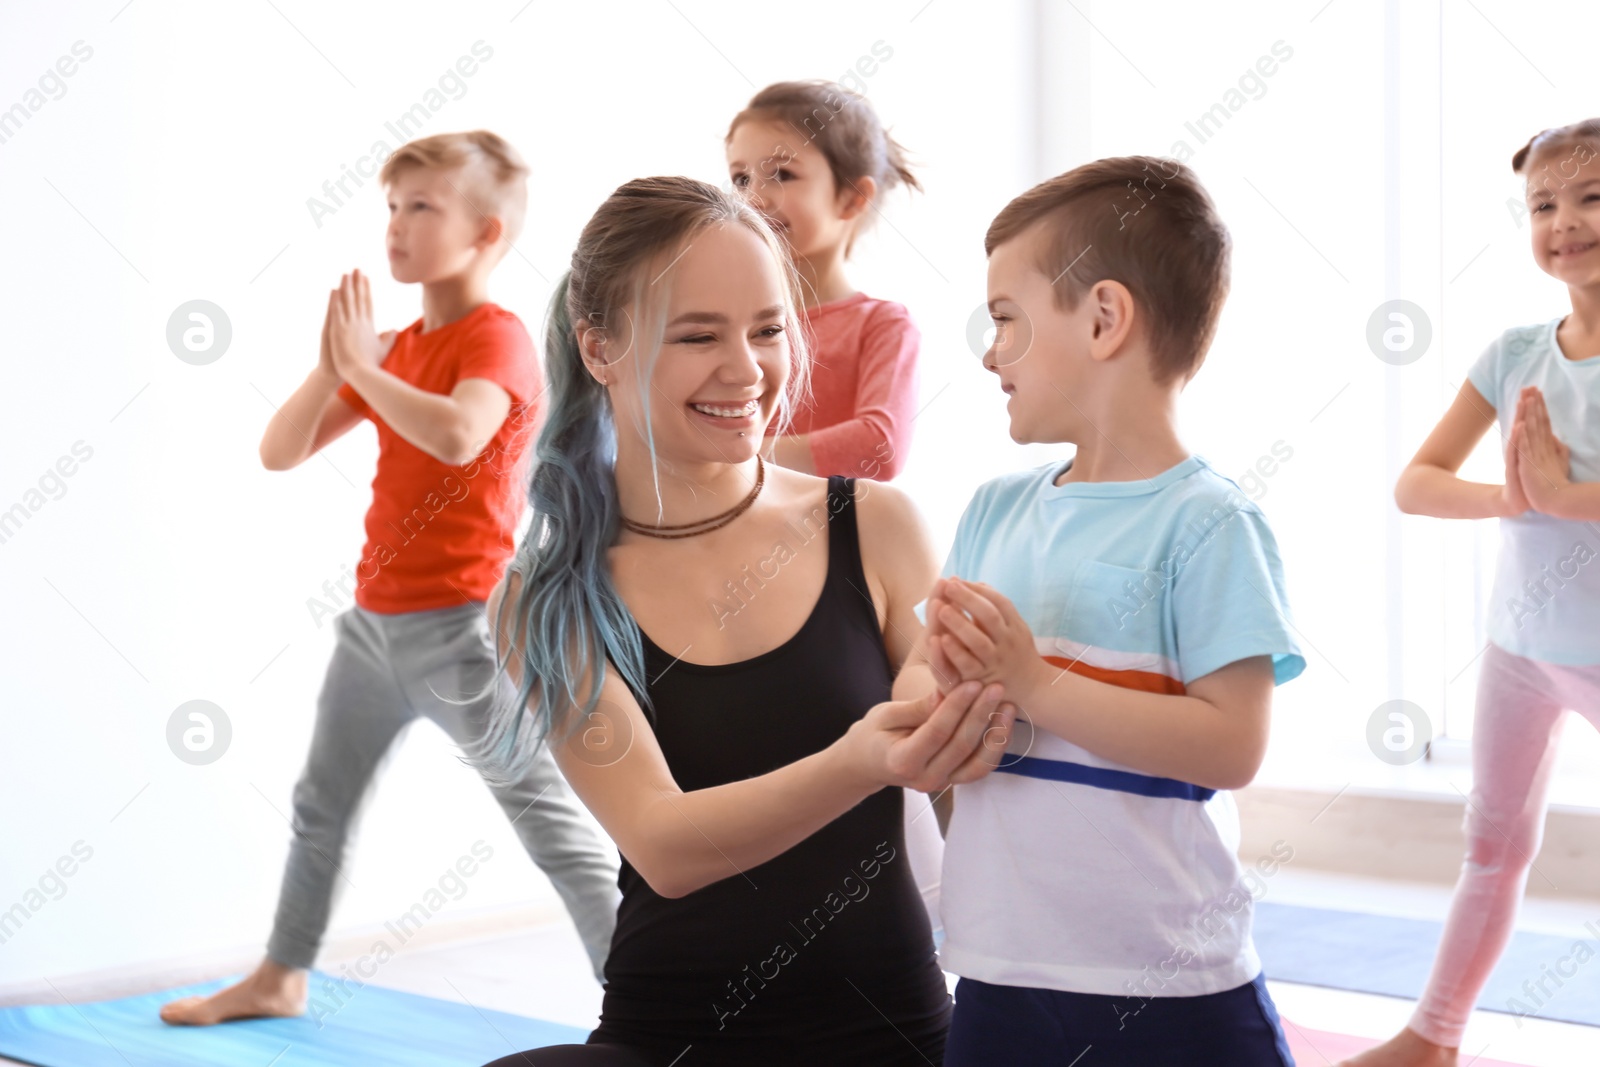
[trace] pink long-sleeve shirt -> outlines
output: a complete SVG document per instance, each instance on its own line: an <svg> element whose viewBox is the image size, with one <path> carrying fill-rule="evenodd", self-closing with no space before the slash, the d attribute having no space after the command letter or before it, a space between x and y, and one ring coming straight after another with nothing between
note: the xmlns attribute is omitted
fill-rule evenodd
<svg viewBox="0 0 1600 1067"><path fill-rule="evenodd" d="M811 402L797 411L787 433L807 436L817 474L825 476L836 474L887 481L899 473L908 457L918 394L920 333L904 305L857 294L806 310L812 353Z"/></svg>

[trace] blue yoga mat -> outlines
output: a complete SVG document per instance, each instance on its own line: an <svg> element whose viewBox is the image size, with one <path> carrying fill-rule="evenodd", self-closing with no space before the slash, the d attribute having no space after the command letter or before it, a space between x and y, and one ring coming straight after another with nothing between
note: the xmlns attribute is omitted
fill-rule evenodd
<svg viewBox="0 0 1600 1067"><path fill-rule="evenodd" d="M584 1042L587 1030L370 985L358 987L346 980L347 997L318 994L327 975L312 973L311 994L321 1000L320 1027L310 1014L294 1019L257 1019L201 1028L168 1026L158 1018L162 1004L182 996L213 993L238 977L119 1000L0 1009L0 1055L43 1067L325 1067L378 1063L391 1067L476 1067L510 1053L546 1045Z"/></svg>
<svg viewBox="0 0 1600 1067"><path fill-rule="evenodd" d="M1255 907L1255 939L1267 977L1275 980L1412 999L1419 997L1429 974L1442 931L1442 922L1410 919L1262 902ZM1566 937L1517 931L1478 1002L1477 1009L1600 1027L1600 921L1596 922L1580 936Z"/></svg>

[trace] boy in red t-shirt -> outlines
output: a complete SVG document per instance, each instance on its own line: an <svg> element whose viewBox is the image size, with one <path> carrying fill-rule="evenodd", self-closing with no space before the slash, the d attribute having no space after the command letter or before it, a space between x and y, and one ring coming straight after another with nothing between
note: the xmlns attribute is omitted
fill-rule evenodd
<svg viewBox="0 0 1600 1067"><path fill-rule="evenodd" d="M423 284L423 316L401 332L376 333L367 278L355 271L330 294L318 365L269 423L259 453L268 470L294 468L366 417L375 423L380 449L353 606L335 619L337 643L324 681L308 761L294 791L294 835L266 957L245 979L212 995L173 1001L160 1011L166 1022L203 1025L239 1018L304 1013L309 972L328 922L348 830L397 735L419 715L432 719L463 747L481 732L490 698L472 699L498 671L484 605L514 550L514 535L525 504L528 449L541 407L541 379L533 343L518 317L487 301L487 278L519 233L525 212L527 168L511 146L490 132L433 135L407 144L389 157L380 175L389 199L388 255L395 280ZM593 829L546 748L521 781L492 789L536 864L548 875L575 921L598 977L608 950L618 901L616 849ZM348 992L326 1005L311 997L313 1017L334 1009Z"/></svg>

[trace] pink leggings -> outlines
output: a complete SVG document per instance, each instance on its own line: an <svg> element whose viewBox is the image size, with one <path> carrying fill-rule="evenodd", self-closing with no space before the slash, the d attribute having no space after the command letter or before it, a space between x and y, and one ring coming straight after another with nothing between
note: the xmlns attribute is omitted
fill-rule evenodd
<svg viewBox="0 0 1600 1067"><path fill-rule="evenodd" d="M1430 979L1409 1026L1426 1040L1449 1048L1459 1048L1470 1012L1509 940L1532 865L1541 845L1550 779L1566 709L1573 709L1600 729L1600 665L1572 667L1549 664L1512 654L1491 643L1483 655L1476 697L1474 736L1472 742L1474 783L1466 815L1467 853Z"/></svg>

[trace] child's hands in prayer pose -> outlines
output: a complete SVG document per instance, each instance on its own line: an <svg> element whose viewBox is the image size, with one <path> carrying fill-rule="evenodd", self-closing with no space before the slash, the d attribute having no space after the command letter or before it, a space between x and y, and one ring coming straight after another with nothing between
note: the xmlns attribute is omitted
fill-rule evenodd
<svg viewBox="0 0 1600 1067"><path fill-rule="evenodd" d="M936 583L928 601L925 645L928 660L942 691L963 681L1002 682L1008 692L1019 695L1032 690L1051 668L1038 652L1031 630L1009 599L989 585L949 577Z"/></svg>
<svg viewBox="0 0 1600 1067"><path fill-rule="evenodd" d="M1569 468L1570 450L1554 433L1542 393L1536 386L1527 386L1521 391L1512 440L1519 445L1517 463L1523 493L1531 507L1546 514L1557 515L1561 494L1570 484Z"/></svg>

